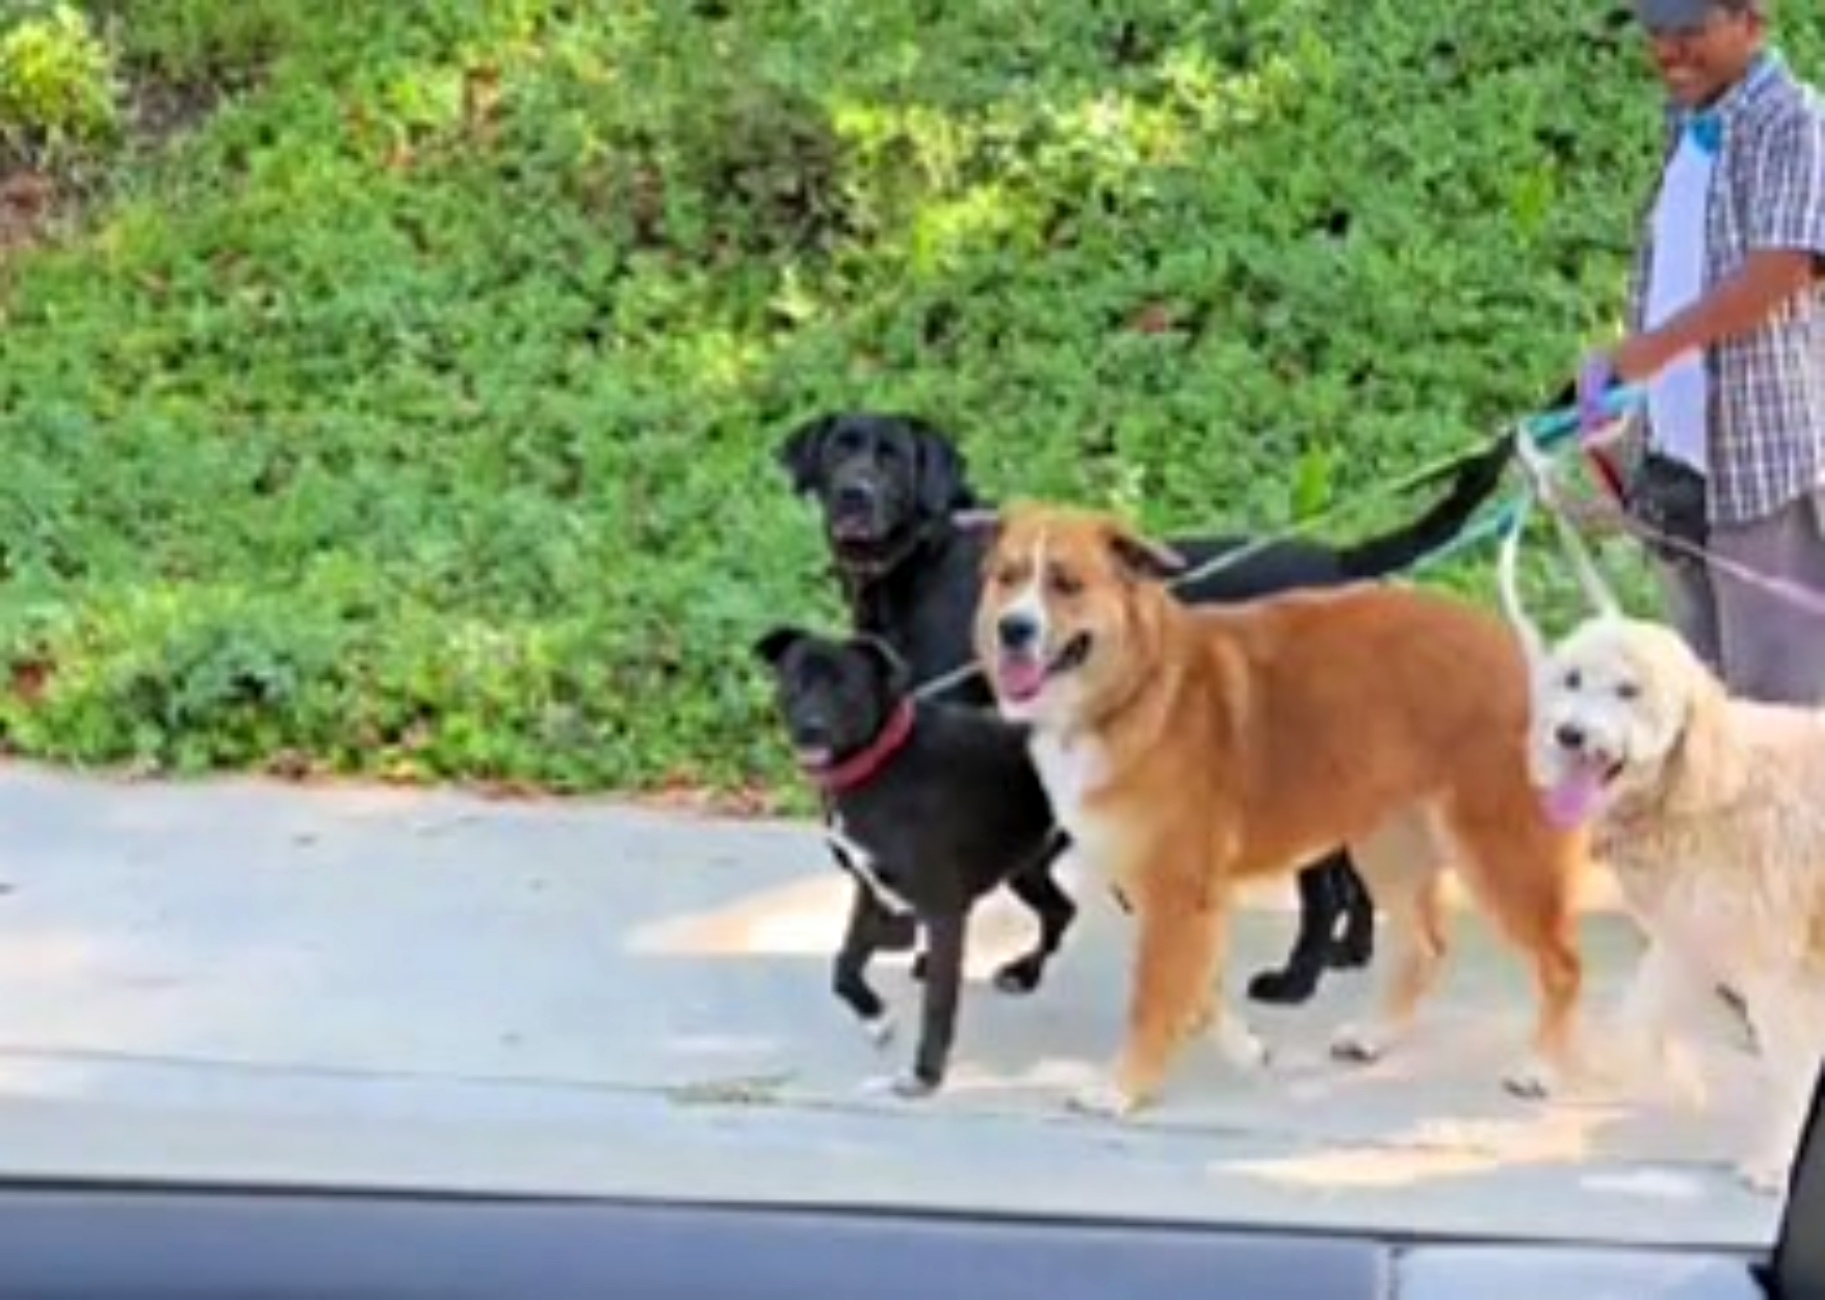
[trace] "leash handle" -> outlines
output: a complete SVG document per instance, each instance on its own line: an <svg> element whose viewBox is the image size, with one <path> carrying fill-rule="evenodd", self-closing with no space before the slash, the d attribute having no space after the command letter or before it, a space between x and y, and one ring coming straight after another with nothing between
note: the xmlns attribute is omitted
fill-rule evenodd
<svg viewBox="0 0 1825 1300"><path fill-rule="evenodd" d="M1581 405L1575 404L1523 420L1524 429L1542 450L1552 450L1580 433L1585 424L1586 412ZM1594 439L1579 437L1587 466L1613 502L1620 504L1625 500L1623 473L1615 461ZM1596 404L1601 415L1613 422L1621 419L1646 403L1646 389L1640 385L1611 385Z"/></svg>
<svg viewBox="0 0 1825 1300"><path fill-rule="evenodd" d="M1573 404L1522 419L1522 427L1545 451L1554 449L1578 435L1585 420L1580 405ZM1605 392L1600 403L1602 414L1611 421L1620 420L1646 402L1646 388L1640 385L1614 385Z"/></svg>

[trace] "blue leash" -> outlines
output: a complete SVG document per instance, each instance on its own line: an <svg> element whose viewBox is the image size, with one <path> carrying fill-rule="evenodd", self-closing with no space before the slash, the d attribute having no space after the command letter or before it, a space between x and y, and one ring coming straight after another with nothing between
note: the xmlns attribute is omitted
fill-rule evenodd
<svg viewBox="0 0 1825 1300"><path fill-rule="evenodd" d="M1516 526L1521 517L1523 502L1520 494L1512 494L1488 515L1463 529L1449 542L1417 560L1407 571L1414 572L1437 566L1464 552L1491 540L1503 537ZM1526 416L1519 421L1519 431L1544 451L1558 451L1576 437L1582 419L1576 405ZM1618 420L1645 400L1645 389L1638 386L1616 386L1607 391L1603 403L1604 414Z"/></svg>

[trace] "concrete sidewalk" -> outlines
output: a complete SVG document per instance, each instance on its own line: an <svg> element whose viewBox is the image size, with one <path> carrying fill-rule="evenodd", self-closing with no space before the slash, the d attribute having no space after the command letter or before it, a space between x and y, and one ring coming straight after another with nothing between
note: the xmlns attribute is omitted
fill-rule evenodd
<svg viewBox="0 0 1825 1300"><path fill-rule="evenodd" d="M897 958L877 973L909 1029L883 1053L866 1042L826 986L846 893L810 825L726 822L591 803L512 803L390 790L307 790L239 780L181 787L84 780L13 766L0 777L0 1173L195 1177L572 1193L912 1204L985 1211L1033 1211L1761 1248L1772 1240L1780 1205L1738 1189L1726 1167L1748 1120L1751 1064L1722 1015L1709 1017L1712 1112L1593 1096L1531 1105L1503 1094L1497 1077L1525 1033L1530 1009L1523 967L1469 914L1457 918L1454 963L1416 1041L1376 1068L1344 1067L1325 1059L1328 1030L1362 1009L1375 977L1337 976L1307 1009L1247 1012L1278 1058L1266 1076L1238 1079L1210 1048L1191 1054L1159 1109L1124 1125L1073 1115L1062 1102L1117 1046L1127 967L1126 920L1083 884L1084 920L1039 995L1011 1000L979 982L966 992L954 1081L942 1097L907 1104L867 1087L909 1060L916 993ZM1586 917L1595 1008L1608 1010L1635 956L1625 922L1598 905ZM1241 919L1232 977L1282 955L1293 922L1271 899ZM971 961L978 976L1026 939L1026 914L999 899L980 916Z"/></svg>

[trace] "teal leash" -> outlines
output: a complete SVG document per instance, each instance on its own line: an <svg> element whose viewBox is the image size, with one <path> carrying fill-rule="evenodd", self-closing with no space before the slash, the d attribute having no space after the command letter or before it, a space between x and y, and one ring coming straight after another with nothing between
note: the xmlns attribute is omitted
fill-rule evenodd
<svg viewBox="0 0 1825 1300"><path fill-rule="evenodd" d="M1516 492L1505 497L1495 509L1462 529L1447 543L1415 561L1406 571L1418 572L1439 566L1465 552L1507 535L1522 519L1524 494ZM1576 438L1581 424L1581 415L1576 405L1525 416L1517 422L1517 435L1530 438L1542 451L1557 452ZM1645 390L1637 386L1621 386L1611 389L1604 399L1604 413L1612 418L1622 418L1643 400Z"/></svg>

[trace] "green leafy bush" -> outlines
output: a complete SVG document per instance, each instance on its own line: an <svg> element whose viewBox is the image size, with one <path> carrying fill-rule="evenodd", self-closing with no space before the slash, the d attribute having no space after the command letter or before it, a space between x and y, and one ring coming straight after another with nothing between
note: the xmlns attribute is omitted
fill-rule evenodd
<svg viewBox="0 0 1825 1300"><path fill-rule="evenodd" d="M48 6L0 4L0 165L8 159L38 165L57 165L95 152L115 140L119 131L118 86L112 55L96 34L86 16L71 5L60 3Z"/></svg>
<svg viewBox="0 0 1825 1300"><path fill-rule="evenodd" d="M794 788L746 644L771 619L837 619L810 511L789 498L770 457L791 424L834 405L915 407L958 433L986 490L1120 504L1152 527L1274 527L1343 504L1326 533L1358 536L1415 508L1365 492L1541 403L1590 339L1613 329L1636 209L1653 173L1657 100L1632 29L1584 0L1509 6L1319 0L1060 0L1044 6L859 0L497 0L374 6L349 0L92 5L135 76L213 82L233 92L183 145L146 164L79 236L0 270L0 656L2 729L14 749L69 761L327 768L401 776L529 781L564 789ZM1793 6L1783 16L1790 56L1817 70L1825 19ZM1425 575L1482 599L1491 593L1487 547ZM1529 576L1543 600L1565 587L1538 561Z"/></svg>

